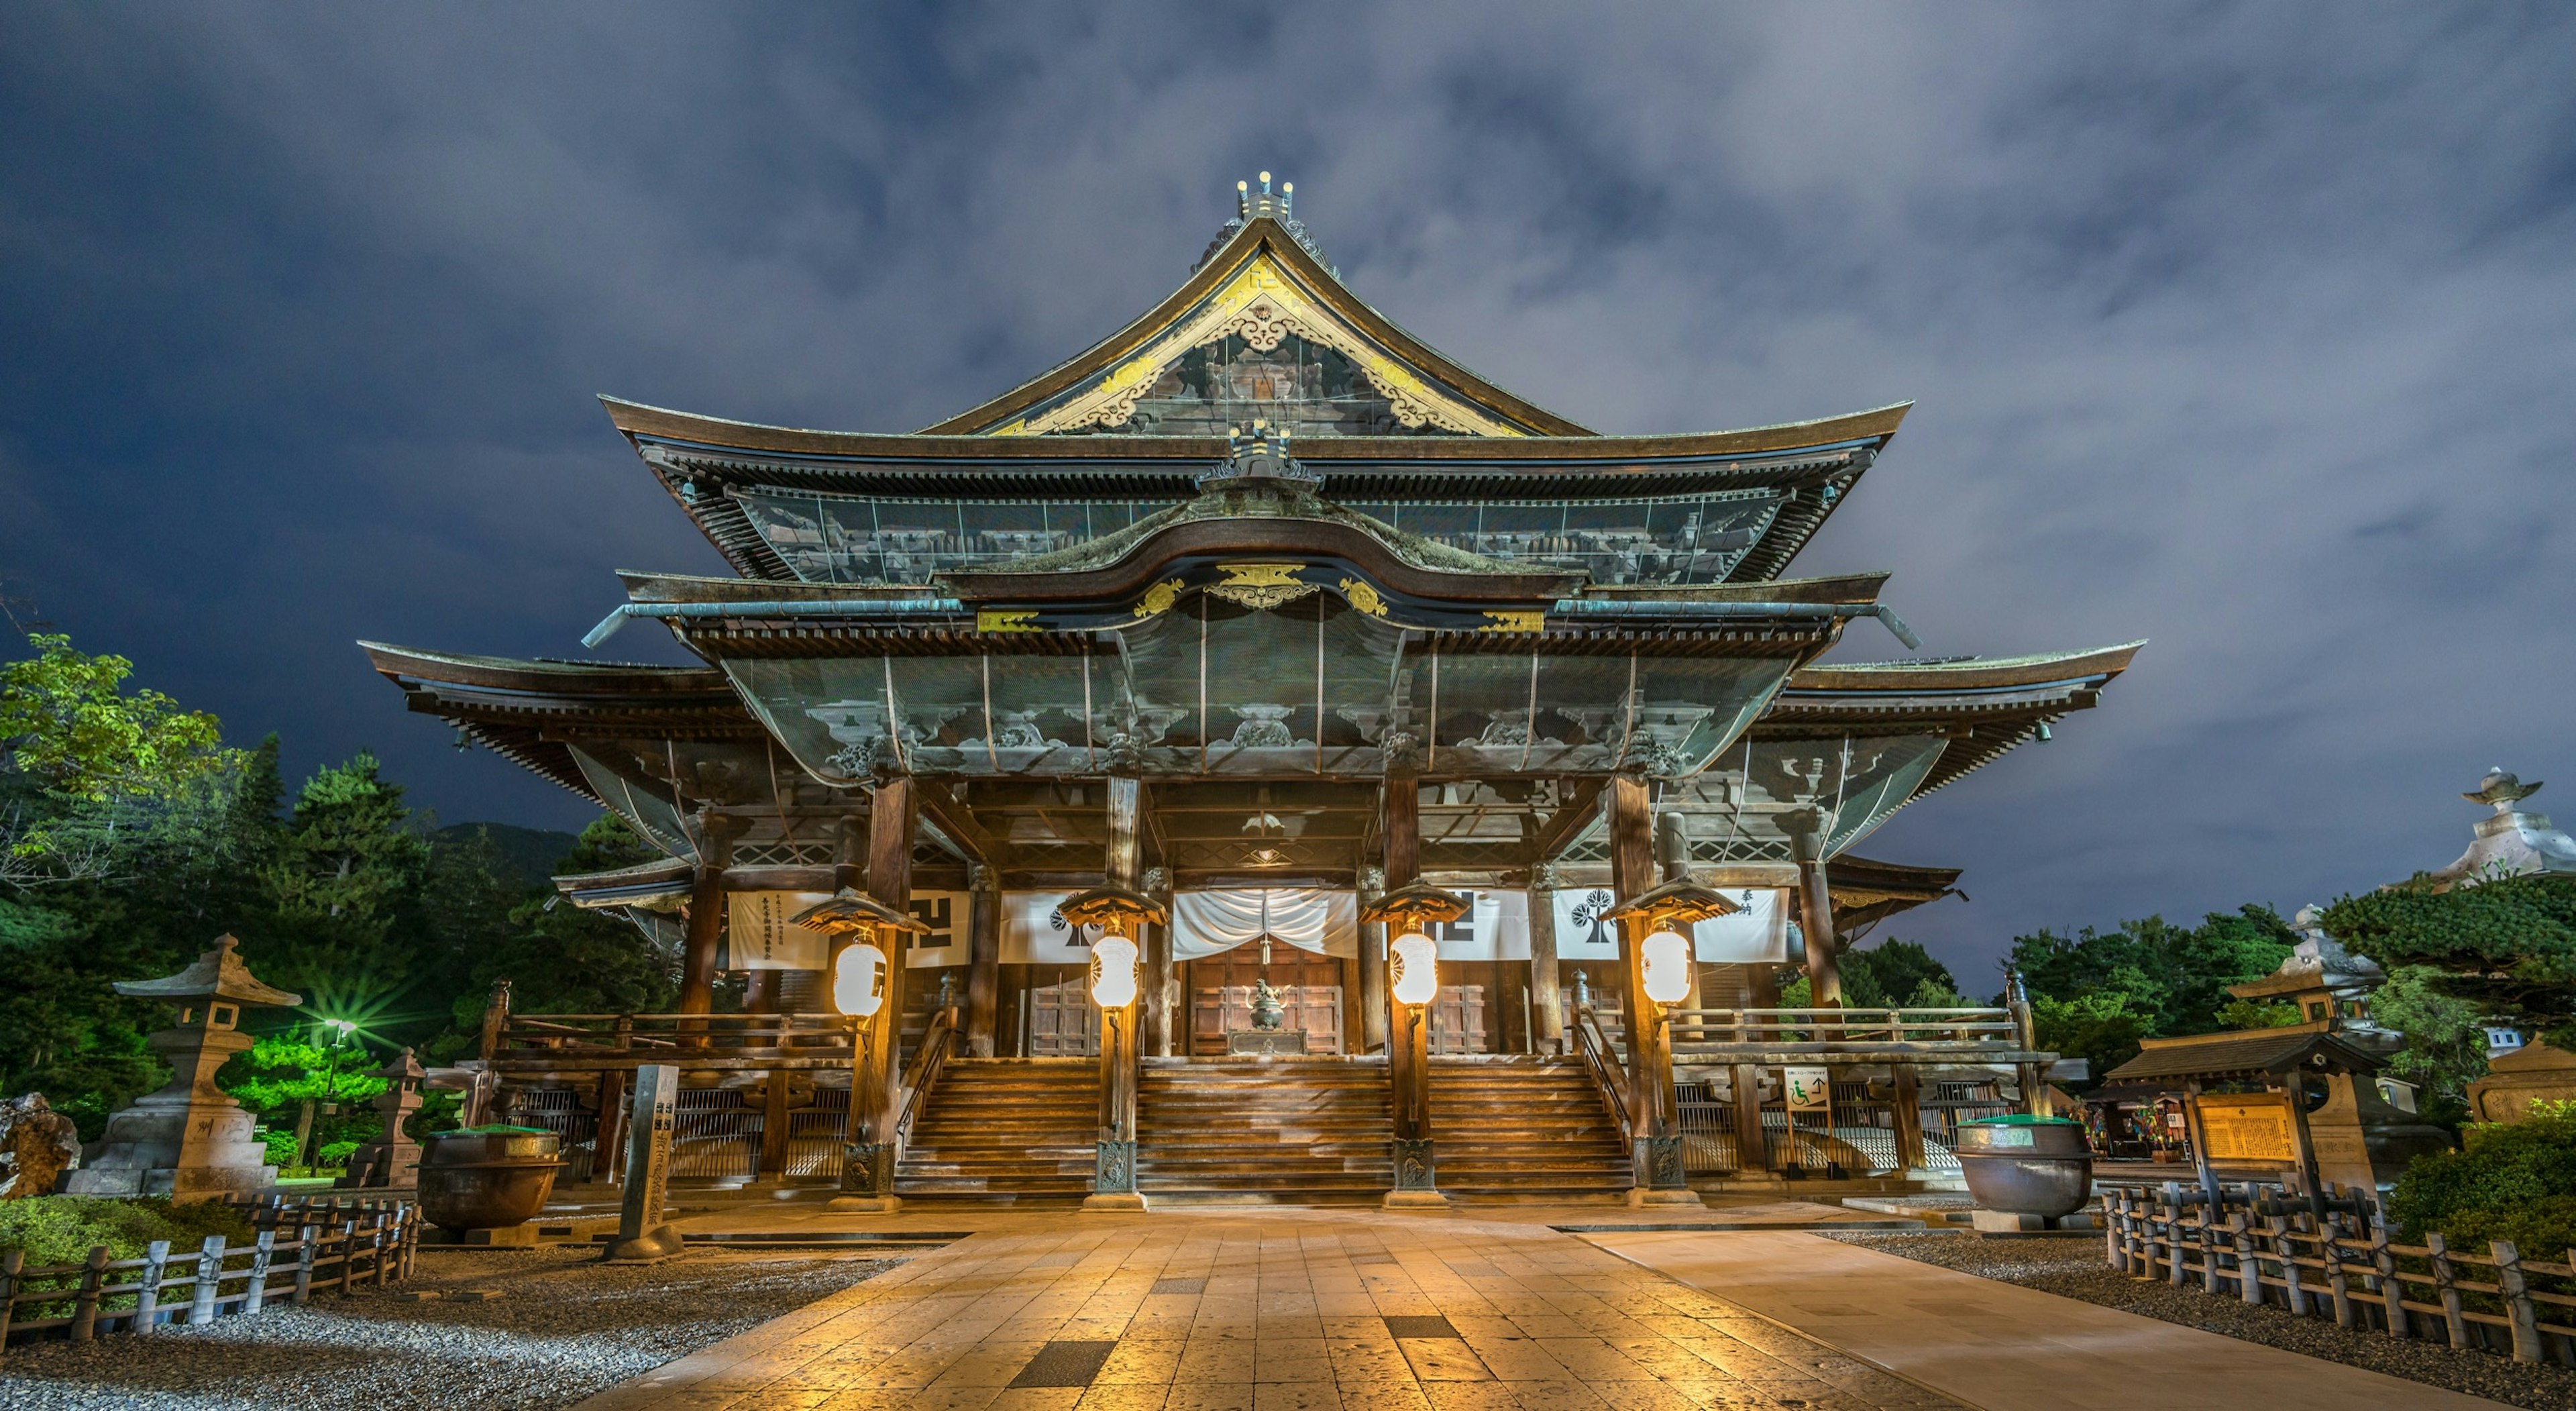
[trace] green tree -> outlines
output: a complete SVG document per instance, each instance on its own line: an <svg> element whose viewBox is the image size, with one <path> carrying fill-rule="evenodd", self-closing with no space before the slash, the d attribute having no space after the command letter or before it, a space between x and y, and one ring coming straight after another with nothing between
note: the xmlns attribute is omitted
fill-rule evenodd
<svg viewBox="0 0 2576 1411"><path fill-rule="evenodd" d="M454 1023L459 1036L477 1031L491 983L504 978L513 982L513 1005L524 1010L587 1013L666 1012L677 999L677 959L622 915L582 909L548 898L523 902L510 912L510 934L474 962L470 985L454 995ZM658 859L664 854L641 839L615 814L606 814L586 827L556 869L565 874L607 871Z"/></svg>
<svg viewBox="0 0 2576 1411"><path fill-rule="evenodd" d="M2227 988L2274 972L2296 944L2295 933L2269 908L2251 904L2234 913L2210 913L2197 928L2177 927L2154 915L2105 933L2088 927L2070 937L2047 931L2015 939L2011 958L2033 995L2066 1000L2097 993L2122 995L2122 1011L2145 1019L2147 1035L2168 1036L2210 1032L2221 1027L2220 1011L2231 1001Z"/></svg>
<svg viewBox="0 0 2576 1411"><path fill-rule="evenodd" d="M2034 1027L2040 1049L2087 1060L2096 1080L2141 1051L2141 1040L2153 1034L2154 1015L2141 1007L2135 997L2118 989L2089 990L2067 999L2035 994L2032 1001Z"/></svg>
<svg viewBox="0 0 2576 1411"><path fill-rule="evenodd" d="M2420 1111L2430 1120L2454 1127L2469 1116L2465 1088L2487 1072L2484 1014L2478 1004L2441 992L2442 972L2421 966L2402 966L2389 973L2388 980L2369 1000L2372 1019L2405 1035L2407 1047L2389 1059L2390 1075L2416 1084L2421 1094Z"/></svg>
<svg viewBox="0 0 2576 1411"><path fill-rule="evenodd" d="M1898 1007L1916 1005L1916 995L1930 994L1944 1000L1957 996L1957 983L1952 973L1920 944L1892 939L1869 949L1852 949L1839 957L1845 1003L1857 1007Z"/></svg>
<svg viewBox="0 0 2576 1411"><path fill-rule="evenodd" d="M2326 910L2322 925L2348 947L2393 971L2402 966L2423 966L2440 973L2426 983L2432 991L2469 1003L2481 1016L2515 1021L2538 1030L2554 1046L2576 1050L2576 879L2546 873L2494 878L2445 890L2424 876L2392 888L2341 898Z"/></svg>
<svg viewBox="0 0 2576 1411"><path fill-rule="evenodd" d="M150 850L201 852L218 838L231 775L240 766L237 753L223 748L214 716L184 709L161 692L123 690L133 663L119 656L81 654L65 635L30 635L35 655L0 668L0 884L21 888L103 880L140 871Z"/></svg>
<svg viewBox="0 0 2576 1411"><path fill-rule="evenodd" d="M393 1000L413 980L420 938L397 931L429 870L430 848L410 827L401 786L383 779L376 759L363 752L344 764L319 770L300 790L288 825L264 874L273 911L263 952L272 983L302 992L332 1018L374 1013Z"/></svg>

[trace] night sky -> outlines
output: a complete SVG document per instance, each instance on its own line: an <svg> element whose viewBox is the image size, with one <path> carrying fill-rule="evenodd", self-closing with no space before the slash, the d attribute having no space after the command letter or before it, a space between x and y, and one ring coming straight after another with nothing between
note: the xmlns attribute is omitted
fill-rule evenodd
<svg viewBox="0 0 2576 1411"><path fill-rule="evenodd" d="M1124 323L1177 285L1253 171L1276 171L1350 287L1431 343L1533 400L1605 431L1654 432L1765 425L1917 400L1906 428L1794 571L1896 570L1888 596L1938 654L2003 654L2153 639L2101 708L1900 816L1860 851L1965 868L1969 894L1896 920L1979 988L2014 932L2323 899L2451 861L2480 810L2454 797L2495 764L2541 780L2576 814L2576 411L2576 10L2562 5L1270 6L1231 21L1206 5L973 6L0 4L0 572L15 607L138 662L140 680L219 714L237 743L280 732L294 774L368 747L441 818L577 827L587 807L404 709L353 641L562 657L620 596L610 569L725 570L605 422L596 393L757 422L899 432L1012 387ZM611 649L680 659L642 628ZM1845 654L1902 651L1864 623Z"/></svg>

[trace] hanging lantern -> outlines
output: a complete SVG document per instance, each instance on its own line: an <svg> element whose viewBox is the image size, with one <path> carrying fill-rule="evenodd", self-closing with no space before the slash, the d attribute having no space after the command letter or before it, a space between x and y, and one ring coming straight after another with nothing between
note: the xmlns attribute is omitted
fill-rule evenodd
<svg viewBox="0 0 2576 1411"><path fill-rule="evenodd" d="M1104 1010L1122 1009L1138 998L1137 968L1138 947L1130 937L1112 932L1098 939L1093 945L1090 964L1090 992L1095 1004Z"/></svg>
<svg viewBox="0 0 2576 1411"><path fill-rule="evenodd" d="M1643 984L1647 997L1657 1004L1669 1007L1685 999L1690 991L1693 959L1690 941L1678 931L1667 929L1648 935L1638 948L1643 968Z"/></svg>
<svg viewBox="0 0 2576 1411"><path fill-rule="evenodd" d="M1390 946L1389 967L1390 990L1398 1003L1413 1007L1427 1006L1436 998L1438 986L1436 945L1428 936L1416 931L1399 936Z"/></svg>
<svg viewBox="0 0 2576 1411"><path fill-rule="evenodd" d="M833 981L833 1002L840 1013L854 1018L865 1019L874 1017L884 1005L887 976L887 959L883 951L869 941L845 946L834 960Z"/></svg>

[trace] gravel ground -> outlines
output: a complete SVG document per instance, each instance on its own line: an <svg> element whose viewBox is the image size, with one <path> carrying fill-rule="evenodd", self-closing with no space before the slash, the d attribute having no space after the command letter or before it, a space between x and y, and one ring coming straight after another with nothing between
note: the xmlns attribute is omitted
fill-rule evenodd
<svg viewBox="0 0 2576 1411"><path fill-rule="evenodd" d="M2131 1278L2109 1268L2100 1237L1985 1240L1959 1234L1829 1233L1829 1237L1932 1264L2203 1330L2538 1411L2563 1411L2576 1405L2576 1368L2515 1362L2505 1355L2475 1350L2454 1351L2438 1342L2339 1328L2329 1319L2301 1318L2271 1304L2251 1309L2235 1298Z"/></svg>
<svg viewBox="0 0 2576 1411"><path fill-rule="evenodd" d="M561 1246L507 1251L421 1249L413 1279L352 1295L317 1294L312 1303L139 1336L112 1333L86 1345L42 1341L11 1347L0 1364L0 1406L13 1411L238 1411L289 1407L302 1411L403 1411L407 1408L556 1408L812 1302L890 1267L894 1261L847 1256L695 1250L656 1266L605 1266L587 1249ZM498 1290L494 1300L405 1300L401 1293Z"/></svg>

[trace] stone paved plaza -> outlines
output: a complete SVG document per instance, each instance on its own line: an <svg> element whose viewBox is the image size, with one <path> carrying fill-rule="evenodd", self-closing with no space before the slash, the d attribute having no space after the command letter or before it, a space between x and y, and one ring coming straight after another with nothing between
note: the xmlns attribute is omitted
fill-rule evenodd
<svg viewBox="0 0 2576 1411"><path fill-rule="evenodd" d="M945 1227L979 1232L767 1325L591 1398L588 1411L853 1411L876 1407L1369 1408L1729 1407L1815 1411L1953 1407L2447 1407L2491 1404L1784 1231L1651 1231L1653 1220L1598 1209L1432 1215L1310 1209L1198 1214L948 1216ZM1689 1213L1694 1225L1793 1223L1796 1206ZM2235 1394L2214 1400L2218 1379L2182 1375L2192 1358L2211 1359ZM906 1215L899 1226L941 1229L937 1216ZM1635 1228L1564 1232L1556 1224ZM1747 1300L1715 1292L1742 1283Z"/></svg>

